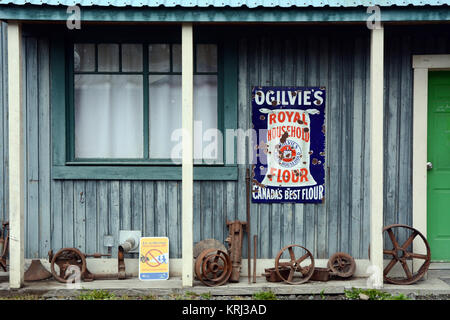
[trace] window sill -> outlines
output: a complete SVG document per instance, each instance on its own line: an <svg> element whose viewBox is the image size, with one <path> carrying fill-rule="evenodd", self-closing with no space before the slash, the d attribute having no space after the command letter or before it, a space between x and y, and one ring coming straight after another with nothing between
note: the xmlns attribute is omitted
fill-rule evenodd
<svg viewBox="0 0 450 320"><path fill-rule="evenodd" d="M114 165L104 166L106 165L60 166L54 165L52 168L52 179L59 180L182 180L182 170L181 166L119 166ZM194 166L194 180L213 180L232 181L238 179L238 166Z"/></svg>

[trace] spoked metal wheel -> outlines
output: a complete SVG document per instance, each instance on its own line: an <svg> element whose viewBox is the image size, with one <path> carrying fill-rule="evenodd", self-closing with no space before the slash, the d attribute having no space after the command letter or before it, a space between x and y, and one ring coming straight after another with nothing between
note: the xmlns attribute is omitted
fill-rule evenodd
<svg viewBox="0 0 450 320"><path fill-rule="evenodd" d="M82 252L75 248L64 248L60 249L54 256L52 250L49 251L49 258L51 265L51 272L55 279L60 282L65 283L72 281L69 277L71 268L75 267L79 268L80 272L81 278L84 278L86 271L86 260L85 256ZM55 263L59 268L59 275L56 270Z"/></svg>
<svg viewBox="0 0 450 320"><path fill-rule="evenodd" d="M307 282L313 274L314 270L314 258L310 251L303 247L299 245L288 245L279 251L275 260L275 270L278 276L285 282L291 284L299 284ZM283 266L290 269L289 273L287 277L279 272ZM281 260L286 258L290 260L286 262L282 262Z"/></svg>
<svg viewBox="0 0 450 320"><path fill-rule="evenodd" d="M356 269L356 264L352 256L346 253L342 252L337 252L331 256L328 262L328 267L331 270L332 274L343 278L347 278L352 277Z"/></svg>
<svg viewBox="0 0 450 320"><path fill-rule="evenodd" d="M431 259L431 254L429 245L425 237L417 230L409 226L400 224L395 224L384 227L383 232L388 234L391 243L384 246L383 254L391 257L390 261L384 270L384 280L393 284L411 284L416 282L424 276L429 267ZM414 253L411 246L418 235L423 242L427 252L425 254L421 253ZM389 276L394 267L398 262L401 266L405 275L402 277ZM407 263L413 261L413 259L423 260L423 263L416 273L412 273L411 266ZM396 231L402 231L408 236L407 240L400 245L395 235Z"/></svg>

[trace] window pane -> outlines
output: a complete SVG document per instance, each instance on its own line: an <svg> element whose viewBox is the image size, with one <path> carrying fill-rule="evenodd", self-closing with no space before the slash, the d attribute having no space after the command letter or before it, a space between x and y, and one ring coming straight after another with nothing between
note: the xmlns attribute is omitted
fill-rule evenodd
<svg viewBox="0 0 450 320"><path fill-rule="evenodd" d="M122 44L122 72L142 72L142 44Z"/></svg>
<svg viewBox="0 0 450 320"><path fill-rule="evenodd" d="M75 75L75 157L80 158L143 158L143 81L142 76L136 75Z"/></svg>
<svg viewBox="0 0 450 320"><path fill-rule="evenodd" d="M170 44L150 44L149 47L149 72L170 72Z"/></svg>
<svg viewBox="0 0 450 320"><path fill-rule="evenodd" d="M109 72L115 72L119 71L119 44L98 44L98 71Z"/></svg>
<svg viewBox="0 0 450 320"><path fill-rule="evenodd" d="M198 44L196 48L196 52L197 72L217 72L217 45L211 44Z"/></svg>
<svg viewBox="0 0 450 320"><path fill-rule="evenodd" d="M173 147L179 142L175 141L171 141L171 137L174 130L181 128L181 75L151 75L149 78L149 121L150 131L149 144L150 158L167 159L171 158L171 154Z"/></svg>
<svg viewBox="0 0 450 320"><path fill-rule="evenodd" d="M74 44L74 71L82 71L86 72L95 70L95 44Z"/></svg>
<svg viewBox="0 0 450 320"><path fill-rule="evenodd" d="M177 44L174 44L172 47L172 56L173 72L181 72L181 67L182 69L181 62L181 45Z"/></svg>
<svg viewBox="0 0 450 320"><path fill-rule="evenodd" d="M150 144L149 149L151 158L162 159L171 159L173 148L182 141L171 141L171 137L175 130L179 130L182 126L181 111L181 75L151 75L149 78L149 102ZM207 158L222 161L223 150L222 141L219 137L213 135L218 132L210 129L218 129L217 84L217 76L213 75L196 75L194 79L194 158L200 161L195 161L198 163L203 159ZM211 150L211 145L217 142L217 152L208 152L204 154L204 150ZM175 135L173 139L180 139L180 135ZM208 138L208 142L203 140Z"/></svg>
<svg viewBox="0 0 450 320"><path fill-rule="evenodd" d="M217 103L218 99L217 92L217 76L213 75L196 75L194 78L194 120L201 122L201 131L194 132L194 159L213 159L218 161L222 161L222 140L217 135L217 131L212 129L218 129L218 107ZM199 125L197 121L197 126Z"/></svg>

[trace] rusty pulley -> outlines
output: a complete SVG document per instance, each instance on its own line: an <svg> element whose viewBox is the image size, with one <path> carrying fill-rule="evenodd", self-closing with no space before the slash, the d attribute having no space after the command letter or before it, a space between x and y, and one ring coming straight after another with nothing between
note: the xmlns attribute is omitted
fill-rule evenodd
<svg viewBox="0 0 450 320"><path fill-rule="evenodd" d="M337 252L331 256L328 262L327 266L330 270L331 275L334 275L343 278L347 278L352 277L356 269L356 265L355 261L352 256L346 253L342 252Z"/></svg>
<svg viewBox="0 0 450 320"><path fill-rule="evenodd" d="M309 250L299 245L293 244L285 247L280 250L275 259L275 270L280 278L285 282L291 284L300 284L306 282L310 279L313 274L314 270L314 258ZM284 267L290 269L288 276L284 275L279 271ZM280 261L286 259L289 261Z"/></svg>
<svg viewBox="0 0 450 320"><path fill-rule="evenodd" d="M383 274L385 282L386 281L393 284L403 284L403 285L415 283L423 277L428 270L431 260L431 253L429 245L425 237L417 230L409 226L400 224L395 224L384 227L383 232L388 234L391 244L384 245L383 254L388 256L392 259L385 268ZM426 253L414 253L411 246L418 235L426 249ZM401 266L405 275L402 277L389 276L389 274L398 262ZM411 264L414 259L424 261L416 273L411 272ZM407 235L407 239L404 243L400 245L395 234L399 235L399 231Z"/></svg>
<svg viewBox="0 0 450 320"><path fill-rule="evenodd" d="M197 258L195 264L195 273L197 277L201 282L207 286L218 286L223 284L227 282L231 276L232 266L231 260L229 256L225 251L215 248L210 248L212 249L207 249L201 252Z"/></svg>
<svg viewBox="0 0 450 320"><path fill-rule="evenodd" d="M92 274L87 268L86 257L90 257L99 258L103 256L112 256L109 254L102 254L98 253L90 254L85 254L75 248L64 248L59 250L55 255L51 249L49 252L49 261L51 264L51 272L54 278L58 281L64 283L72 282L78 276L80 280L89 281L105 279L125 279L126 277L124 260L123 259L123 252L118 252L118 273L106 274ZM55 270L57 265L59 273Z"/></svg>
<svg viewBox="0 0 450 320"><path fill-rule="evenodd" d="M79 274L82 280L86 273L87 268L86 263L86 258L84 254L79 250L75 248L64 248L59 250L55 255L51 249L49 252L49 261L51 264L51 272L54 278L58 281L64 283L70 282L72 280L68 278L78 269ZM55 264L59 269L59 273L56 271Z"/></svg>

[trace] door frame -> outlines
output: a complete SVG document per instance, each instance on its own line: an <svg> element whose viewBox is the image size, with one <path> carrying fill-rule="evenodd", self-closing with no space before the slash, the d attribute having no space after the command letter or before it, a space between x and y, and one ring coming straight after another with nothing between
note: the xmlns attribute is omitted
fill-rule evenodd
<svg viewBox="0 0 450 320"><path fill-rule="evenodd" d="M413 144L412 195L413 201L412 214L413 228L418 229L427 238L427 171L426 167L427 161L427 132L428 110L428 71L450 70L450 54L443 55L413 55L412 60L412 65L414 73L413 77ZM413 244L413 251L419 253L426 253L425 246L421 243L415 241ZM413 269L417 270L423 261L417 260L413 260Z"/></svg>

